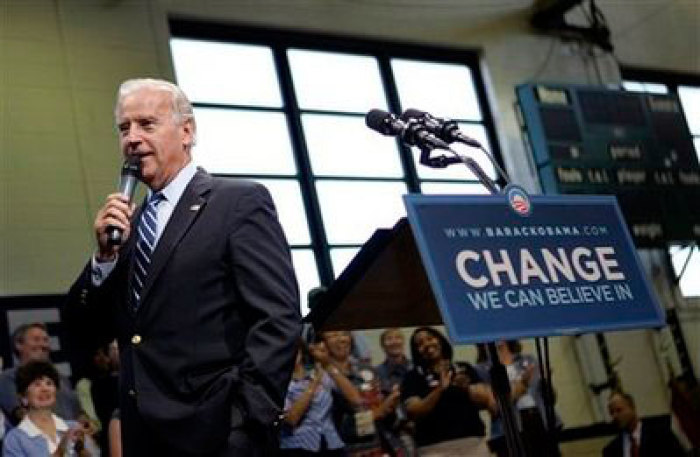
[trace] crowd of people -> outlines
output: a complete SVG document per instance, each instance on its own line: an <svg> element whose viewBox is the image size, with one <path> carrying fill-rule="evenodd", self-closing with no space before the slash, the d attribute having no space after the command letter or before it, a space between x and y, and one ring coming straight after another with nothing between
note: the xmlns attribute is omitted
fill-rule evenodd
<svg viewBox="0 0 700 457"><path fill-rule="evenodd" d="M388 329L380 334L380 343L386 357L382 363L373 367L364 360L362 352L357 350L352 333L347 331L324 331L311 341L303 341L298 354L293 379L287 394L281 442L285 455L295 456L326 455L346 455L350 457L401 456L475 456L504 455L503 437L498 435L499 410L488 380L483 374L487 367L453 359L453 347L442 333L430 327L422 327L415 330L409 339L410 359L406 353L406 342L400 329ZM528 370L529 378L513 380L514 402L523 401L520 389L536 391L539 382L534 373L534 359L526 357L533 366ZM493 436L487 438L481 410L491 417ZM508 366L514 366L522 360L519 354L503 362ZM530 428L523 428L524 436L530 432ZM530 414L530 407L523 410Z"/></svg>
<svg viewBox="0 0 700 457"><path fill-rule="evenodd" d="M110 355L103 347L95 351L92 365L85 378L78 381L74 390L72 380L59 372L50 359L50 339L47 327L42 323L36 322L19 326L14 332L12 338L16 365L0 373L0 414L3 456L14 457L63 456L98 457L102 455L121 456L108 451L107 424L103 426L96 411L109 416L116 410L118 359L115 344ZM107 385L102 380L108 375L114 380Z"/></svg>
<svg viewBox="0 0 700 457"><path fill-rule="evenodd" d="M284 457L326 456L333 457L379 457L508 456L499 410L490 385L489 370L491 365L482 347L474 364L454 359L452 346L441 332L429 326L414 330L407 344L400 329L386 329L379 337L386 358L376 366L370 365L364 338L349 331L325 331L310 339L300 338L292 377L284 403L284 414L279 434L280 455ZM119 428L118 389L119 360L116 342L96 348L85 371L73 388L70 379L60 374L50 360L49 336L45 324L34 323L20 326L13 335L17 366L0 372L0 401L3 438L3 455L11 457L60 456L72 455L86 457L105 456L122 457ZM556 440L547 436L542 386L536 359L523 351L518 341L499 341L497 347L500 361L505 365L511 385L511 397L526 455L560 456ZM614 392L609 399L609 413L620 433L603 451L603 457L638 455L641 448L666 454L672 457L685 455L682 447L668 426L658 421L642 420L637 415L634 400L628 393ZM490 435L486 436L485 416L490 417Z"/></svg>
<svg viewBox="0 0 700 457"><path fill-rule="evenodd" d="M413 457L488 456L509 457L501 415L491 385L490 373L491 363L483 346L477 345L477 358L474 364L454 359L453 347L441 332L431 327L422 327L413 331L407 346L401 329L386 329L380 334L379 341L385 355L384 361L373 367L368 364L363 335L345 331L324 331L310 342L302 340L292 381L287 394L281 444L284 456L328 456L369 457L382 456ZM525 456L558 457L560 453L557 436L563 425L555 411L552 430L547 425L544 389L537 358L524 352L519 340L496 342L499 361L505 366L510 386L510 397ZM664 418L643 420L637 416L633 398L625 392L612 391L608 400L609 414L619 433L603 450L602 457L658 455L677 457L688 455ZM488 428L482 418L489 418Z"/></svg>

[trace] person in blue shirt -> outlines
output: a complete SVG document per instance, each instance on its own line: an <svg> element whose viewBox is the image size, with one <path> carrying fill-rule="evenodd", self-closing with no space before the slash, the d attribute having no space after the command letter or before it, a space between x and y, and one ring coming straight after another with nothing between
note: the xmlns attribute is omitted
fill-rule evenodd
<svg viewBox="0 0 700 457"><path fill-rule="evenodd" d="M396 391L400 392L400 388L406 375L413 367L405 352L405 338L400 328L387 328L380 335L380 343L386 357L383 362L375 367L375 371L380 381L382 394L386 397ZM399 403L391 425L392 432L401 440L407 457L412 457L417 455L413 438L413 423L409 421L403 404Z"/></svg>
<svg viewBox="0 0 700 457"><path fill-rule="evenodd" d="M326 346L321 342L307 346L301 342L297 355L294 370L285 401L284 423L282 428L280 441L281 455L285 457L310 456L321 456L336 457L345 456L345 445L339 435L333 422L333 390L337 390L346 398L349 403L359 405L362 400L358 391L341 371L332 367Z"/></svg>
<svg viewBox="0 0 700 457"><path fill-rule="evenodd" d="M27 411L26 415L16 428L9 431L3 443L3 457L36 457L43 456L62 457L66 455L75 455L81 457L99 457L99 452L91 438L86 435L86 429L80 424L71 421L67 422L52 412L56 402L56 394L60 384L59 374L50 362L43 361L32 361L18 368L16 378L17 390ZM68 454L69 450L75 454Z"/></svg>
<svg viewBox="0 0 700 457"><path fill-rule="evenodd" d="M11 425L16 426L21 420L25 412L23 407L20 403L16 390L16 374L18 367L31 361L36 360L50 362L50 337L47 326L40 321L19 325L14 331L12 335L13 351L17 361L14 366L0 372L0 408ZM78 398L68 378L59 374L61 383L56 396L55 412L64 419L77 420L82 412Z"/></svg>
<svg viewBox="0 0 700 457"><path fill-rule="evenodd" d="M391 392L394 387L401 385L406 374L412 369L412 365L405 353L405 342L403 334L399 328L388 328L381 333L380 338L381 346L386 356L385 361L376 366L375 370L380 379L383 393L387 394Z"/></svg>

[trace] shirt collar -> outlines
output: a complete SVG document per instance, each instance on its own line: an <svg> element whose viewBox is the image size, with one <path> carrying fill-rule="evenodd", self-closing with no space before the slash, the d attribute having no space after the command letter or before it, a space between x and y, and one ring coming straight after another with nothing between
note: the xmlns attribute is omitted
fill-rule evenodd
<svg viewBox="0 0 700 457"><path fill-rule="evenodd" d="M173 180L165 187L160 192L171 205L176 205L184 192L185 189L196 173L197 171L197 167L191 159L188 164L180 170ZM149 189L148 195L149 199L153 192Z"/></svg>
<svg viewBox="0 0 700 457"><path fill-rule="evenodd" d="M642 425L642 421L638 420L635 428L632 432L631 435L634 437L638 444L640 443Z"/></svg>
<svg viewBox="0 0 700 457"><path fill-rule="evenodd" d="M39 436L40 435L44 435L42 431L31 420L27 414L17 427L31 437ZM59 417L52 413L52 418L56 427L56 432L66 432L69 428L65 421Z"/></svg>

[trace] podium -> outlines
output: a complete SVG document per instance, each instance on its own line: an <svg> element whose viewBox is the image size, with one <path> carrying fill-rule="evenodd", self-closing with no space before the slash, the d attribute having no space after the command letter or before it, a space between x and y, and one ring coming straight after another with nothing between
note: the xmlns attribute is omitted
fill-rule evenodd
<svg viewBox="0 0 700 457"><path fill-rule="evenodd" d="M426 275L411 228L406 218L401 218L392 229L380 229L375 232L305 318L317 329L332 330L342 330L441 325L443 321Z"/></svg>
<svg viewBox="0 0 700 457"><path fill-rule="evenodd" d="M318 329L360 329L445 324L453 343L463 344L532 337L571 335L602 331L662 327L665 323L664 312L649 285L615 198L608 196L529 196L519 193L511 203L508 195L446 196L408 195L404 197L410 224L403 218L391 229L377 230L306 318Z"/></svg>
<svg viewBox="0 0 700 457"><path fill-rule="evenodd" d="M498 340L565 335L611 330L658 327L665 325L664 314L645 277L616 200L608 196L530 196L517 187L511 192L487 196L441 196L409 195L404 197L410 224L403 218L391 229L377 230L306 318L318 330L342 330L446 324L451 341L458 344L486 342L494 369L492 377L512 455L521 456L505 370L498 360L494 342ZM553 408L548 414L548 424L553 424Z"/></svg>

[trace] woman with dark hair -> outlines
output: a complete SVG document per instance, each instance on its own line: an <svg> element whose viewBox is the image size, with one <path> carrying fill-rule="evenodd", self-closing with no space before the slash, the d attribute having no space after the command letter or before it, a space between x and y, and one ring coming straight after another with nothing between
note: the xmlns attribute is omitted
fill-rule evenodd
<svg viewBox="0 0 700 457"><path fill-rule="evenodd" d="M488 457L489 453L485 440L485 427L479 416L479 408L486 408L495 412L496 404L490 389L482 383L476 371L468 363L452 363L453 349L447 339L438 331L429 327L422 327L415 330L410 340L410 346L414 367L406 376L402 385L402 395L408 416L415 421L416 431L416 441L421 457L440 456L479 456Z"/></svg>
<svg viewBox="0 0 700 457"><path fill-rule="evenodd" d="M82 457L97 457L99 453L83 426L73 422L67 422L52 413L56 402L56 393L60 385L59 374L50 362L42 361L31 361L19 367L16 374L16 387L27 413L18 426L8 433L3 444L3 455L7 457L34 457L43 456L62 457L66 455L74 455Z"/></svg>

